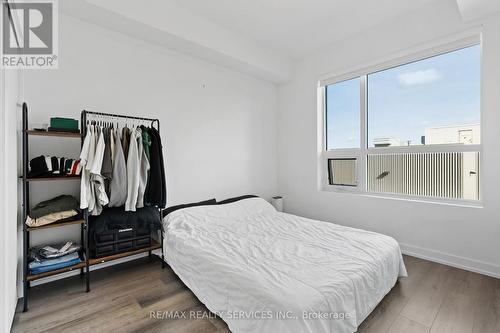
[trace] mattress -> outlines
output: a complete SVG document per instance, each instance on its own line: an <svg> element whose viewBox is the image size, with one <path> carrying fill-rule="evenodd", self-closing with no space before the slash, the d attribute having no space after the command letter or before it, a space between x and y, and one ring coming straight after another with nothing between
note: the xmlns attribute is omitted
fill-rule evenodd
<svg viewBox="0 0 500 333"><path fill-rule="evenodd" d="M393 238L380 234L278 212L262 198L251 198L224 205L191 207L173 212L164 218L164 253L167 263L207 308L225 321L232 332L355 332L360 324L391 289L399 278L407 275L399 245Z"/></svg>

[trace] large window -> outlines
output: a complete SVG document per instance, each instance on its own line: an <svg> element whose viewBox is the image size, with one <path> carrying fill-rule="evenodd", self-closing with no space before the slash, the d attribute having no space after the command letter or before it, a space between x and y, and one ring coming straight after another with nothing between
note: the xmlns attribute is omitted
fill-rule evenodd
<svg viewBox="0 0 500 333"><path fill-rule="evenodd" d="M479 166L481 146L480 123L480 44L474 44L395 66L380 69L325 84L323 89L325 138L323 164L327 174L325 178L326 186L355 188L359 191L400 195L468 200L479 200Z"/></svg>
<svg viewBox="0 0 500 333"><path fill-rule="evenodd" d="M381 71L367 75L368 143L368 147L387 146L428 145L433 144L465 144L480 143L479 129L480 115L480 51L479 46L474 46Z"/></svg>

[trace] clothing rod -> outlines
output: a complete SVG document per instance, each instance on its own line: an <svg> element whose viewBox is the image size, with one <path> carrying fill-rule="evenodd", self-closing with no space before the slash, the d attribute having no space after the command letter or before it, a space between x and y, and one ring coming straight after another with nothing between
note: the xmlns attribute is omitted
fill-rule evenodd
<svg viewBox="0 0 500 333"><path fill-rule="evenodd" d="M151 127L156 121L157 125L157 129L159 132L160 128L160 122L158 118L150 118L131 116L118 114L114 114L108 113L83 110L82 113L82 125L84 120L86 121L88 115L103 116L113 118L118 118L129 119L147 121L151 122Z"/></svg>
<svg viewBox="0 0 500 333"><path fill-rule="evenodd" d="M105 113L101 112L97 112L85 110L83 110L84 113L94 115L108 116L110 117L121 118L132 119L150 121L155 121L159 122L159 119L155 118L148 118L132 116L116 114Z"/></svg>

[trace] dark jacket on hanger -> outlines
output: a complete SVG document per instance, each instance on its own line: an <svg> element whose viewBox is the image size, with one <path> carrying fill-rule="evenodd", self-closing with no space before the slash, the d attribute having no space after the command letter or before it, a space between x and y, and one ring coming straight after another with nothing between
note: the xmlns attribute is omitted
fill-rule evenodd
<svg viewBox="0 0 500 333"><path fill-rule="evenodd" d="M150 129L144 126L141 126L142 133L143 147L145 153L148 161L150 164L151 159L150 155L151 137L149 130ZM147 177L146 184L144 192L144 205L147 206L151 204L148 201L148 194L151 177L150 175L150 171L148 168L147 173Z"/></svg>
<svg viewBox="0 0 500 333"><path fill-rule="evenodd" d="M166 203L166 185L164 165L161 140L159 132L154 128L149 128L148 132L151 138L150 155L150 176L149 185L146 190L146 203L150 205L161 207L165 207Z"/></svg>
<svg viewBox="0 0 500 333"><path fill-rule="evenodd" d="M121 138L122 142L122 146L125 159L127 162L128 157L128 153L130 140L130 136L131 132L129 128L128 127L124 127L122 130L122 134Z"/></svg>
<svg viewBox="0 0 500 333"><path fill-rule="evenodd" d="M111 150L110 129L106 127L103 131L105 143L105 147L102 165L101 168L101 174L104 178L108 180L111 179L112 175L112 171Z"/></svg>

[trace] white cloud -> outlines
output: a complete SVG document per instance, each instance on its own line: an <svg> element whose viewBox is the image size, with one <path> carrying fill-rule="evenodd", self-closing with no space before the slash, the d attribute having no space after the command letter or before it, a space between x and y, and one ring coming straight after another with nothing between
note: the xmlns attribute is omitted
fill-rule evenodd
<svg viewBox="0 0 500 333"><path fill-rule="evenodd" d="M405 73L398 75L398 79L399 83L405 86L409 86L426 84L434 82L440 80L442 76L436 69L430 68L432 69L414 71Z"/></svg>

